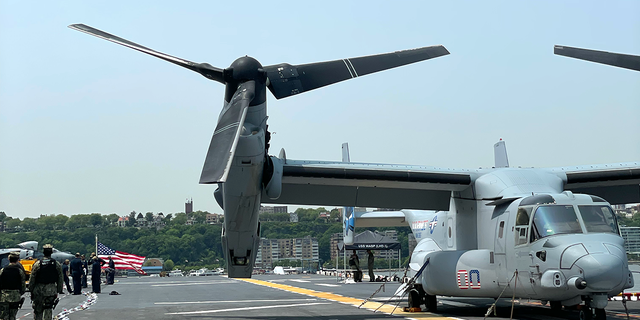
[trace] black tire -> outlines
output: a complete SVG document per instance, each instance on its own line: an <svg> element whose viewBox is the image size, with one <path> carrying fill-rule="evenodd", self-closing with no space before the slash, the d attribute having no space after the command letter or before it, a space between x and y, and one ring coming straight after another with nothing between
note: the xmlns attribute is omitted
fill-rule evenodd
<svg viewBox="0 0 640 320"><path fill-rule="evenodd" d="M421 302L421 298L419 293L416 289L412 289L409 291L408 298L408 302L409 308L420 308Z"/></svg>
<svg viewBox="0 0 640 320"><path fill-rule="evenodd" d="M595 320L606 320L606 314L605 309L595 309Z"/></svg>
<svg viewBox="0 0 640 320"><path fill-rule="evenodd" d="M579 315L579 319L582 320L592 320L592 313L593 315L591 308L584 308L580 310Z"/></svg>
<svg viewBox="0 0 640 320"><path fill-rule="evenodd" d="M555 311L559 311L562 310L562 305L560 301L551 301L549 302L551 310Z"/></svg>
<svg viewBox="0 0 640 320"><path fill-rule="evenodd" d="M425 304L428 312L433 312L433 313L437 312L437 299L435 295L428 295L428 293L425 297Z"/></svg>

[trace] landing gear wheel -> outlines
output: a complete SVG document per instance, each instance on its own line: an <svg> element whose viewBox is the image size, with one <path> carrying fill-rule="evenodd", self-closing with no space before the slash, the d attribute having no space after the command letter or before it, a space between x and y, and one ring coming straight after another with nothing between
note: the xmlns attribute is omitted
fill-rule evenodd
<svg viewBox="0 0 640 320"><path fill-rule="evenodd" d="M428 293L425 297L425 304L428 312L437 312L437 299L435 295L428 295Z"/></svg>
<svg viewBox="0 0 640 320"><path fill-rule="evenodd" d="M582 308L579 313L579 319L582 320L592 320L593 316L592 318L593 313L592 309L588 307L584 307L586 308Z"/></svg>
<svg viewBox="0 0 640 320"><path fill-rule="evenodd" d="M596 307L595 312L595 320L606 320L606 314L605 309L597 309Z"/></svg>
<svg viewBox="0 0 640 320"><path fill-rule="evenodd" d="M551 301L549 302L551 310L555 311L559 311L562 310L562 305L560 301Z"/></svg>
<svg viewBox="0 0 640 320"><path fill-rule="evenodd" d="M421 298L419 293L418 290L414 289L413 289L409 291L408 298L408 302L409 308L420 308L421 302Z"/></svg>

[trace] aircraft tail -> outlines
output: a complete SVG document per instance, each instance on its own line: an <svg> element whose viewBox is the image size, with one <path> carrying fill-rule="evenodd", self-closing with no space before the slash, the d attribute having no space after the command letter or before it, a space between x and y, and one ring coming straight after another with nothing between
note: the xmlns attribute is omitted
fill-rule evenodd
<svg viewBox="0 0 640 320"><path fill-rule="evenodd" d="M406 221L409 225L414 235L417 239L421 238L420 234L431 234L436 226L438 217L437 216L439 211L425 210L401 210L404 214Z"/></svg>
<svg viewBox="0 0 640 320"><path fill-rule="evenodd" d="M343 207L343 241L346 245L350 245L354 243L355 221L354 207Z"/></svg>
<svg viewBox="0 0 640 320"><path fill-rule="evenodd" d="M500 141L495 144L494 145L495 168L507 168L509 167L509 163L505 143L501 138Z"/></svg>
<svg viewBox="0 0 640 320"><path fill-rule="evenodd" d="M343 207L343 240L344 244L350 245L354 243L355 220L355 214L354 207ZM348 143L342 143L342 162L350 162L350 159Z"/></svg>

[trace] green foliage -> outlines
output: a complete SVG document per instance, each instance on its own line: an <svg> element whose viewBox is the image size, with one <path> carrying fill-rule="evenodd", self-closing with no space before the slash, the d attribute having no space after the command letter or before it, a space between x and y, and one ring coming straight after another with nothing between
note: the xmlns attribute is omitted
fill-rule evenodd
<svg viewBox="0 0 640 320"><path fill-rule="evenodd" d="M284 222L288 222L291 216L287 213L262 213L264 214L260 214L259 219L262 222L277 222L275 221Z"/></svg>
<svg viewBox="0 0 640 320"><path fill-rule="evenodd" d="M187 218L186 214L181 212L182 213L176 213L170 223L172 224L170 225L183 225L186 223L187 219Z"/></svg>
<svg viewBox="0 0 640 320"><path fill-rule="evenodd" d="M102 243L114 249L151 258L160 258L165 260L165 271L177 268L187 271L204 267L211 269L225 266L224 255L221 242L222 225L213 225L205 224L207 211L196 211L188 215L182 212L165 215L166 226L162 228L135 228L137 214L134 210L129 216L129 224L125 227L118 227L116 223L119 217L115 214L103 215L97 213L73 215L69 217L62 215L45 215L36 219L32 218L19 219L0 214L0 219L4 220L8 232L0 233L0 248L12 247L21 242L28 241L38 241L40 245L51 242L58 250L88 255L95 250L95 236ZM330 248L330 240L333 233L342 233L342 225L338 218L337 209L330 212L331 218L319 218L320 212L328 212L325 208L296 210L300 223L289 223L289 214L260 214L261 228L261 237L272 239L314 237L318 239L320 260L330 267L336 266L330 259L330 252L336 248ZM402 257L405 261L408 256L407 236L411 229L407 228L379 228L379 230L394 229L398 231L398 239L402 244ZM286 261L285 266L297 267L302 265L299 260ZM184 225L190 217L196 221L194 225ZM389 264L385 259L375 264Z"/></svg>

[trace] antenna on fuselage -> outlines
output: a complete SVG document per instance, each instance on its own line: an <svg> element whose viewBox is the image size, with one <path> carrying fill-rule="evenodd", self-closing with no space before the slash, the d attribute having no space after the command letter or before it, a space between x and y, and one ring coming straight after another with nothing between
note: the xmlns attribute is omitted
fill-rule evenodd
<svg viewBox="0 0 640 320"><path fill-rule="evenodd" d="M494 145L495 168L508 168L509 166L508 158L506 149L506 145L504 141L500 137L500 141L495 144Z"/></svg>

